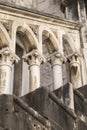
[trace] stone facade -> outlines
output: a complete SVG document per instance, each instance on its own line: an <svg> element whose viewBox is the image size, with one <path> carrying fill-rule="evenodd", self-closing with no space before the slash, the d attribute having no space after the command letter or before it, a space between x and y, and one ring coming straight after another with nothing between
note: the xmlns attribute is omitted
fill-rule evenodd
<svg viewBox="0 0 87 130"><path fill-rule="evenodd" d="M49 86L51 90L58 88L68 82L72 83L74 88L78 88L86 84L87 80L86 78L87 72L85 71L87 67L86 58L86 45L85 36L84 28L86 24L82 26L81 21L77 22L73 21L70 17L66 19L62 17L58 17L41 12L37 11L38 9L36 11L28 8L24 8L24 5L19 6L15 4L15 5L9 3L5 4L3 0L0 5L1 7L1 21L0 25L1 29L0 35L1 33L1 45L0 43L1 52L0 52L2 57L3 57L4 50L6 54L7 52L6 49L11 51L12 55L15 55L16 61L19 61L18 62L15 66L14 62L15 63L14 57L12 63L8 60L9 63L6 61L3 63L2 59L5 60L4 58L1 58L1 72L3 71L8 74L5 74L11 76L11 80L6 75L7 78L5 82L7 82L6 84L11 84L6 86L6 85L2 86L2 82L1 84L1 88L3 87L3 89L1 93L10 94L14 93L18 96L21 96L31 91L32 91L41 86ZM9 92L5 92L5 88L10 85ZM79 8L78 10L78 14L84 10L80 10L80 3L78 3ZM5 66L9 67L9 72L5 72L7 71ZM9 55L5 54L7 59L9 59ZM83 12L85 19L85 12ZM4 66L5 70L2 70ZM3 79L2 75L1 73L2 81ZM12 65L7 66L10 64ZM59 3L62 4L64 3ZM9 8L7 7L10 6Z"/></svg>
<svg viewBox="0 0 87 130"><path fill-rule="evenodd" d="M2 115L3 120L1 120L0 128L7 130L10 128L11 130L15 129L15 120L18 119L18 130L23 129L28 120L26 119L31 118L36 122L37 122L35 126L29 120L29 126L27 125L28 129L32 130L35 129L43 130L41 129L48 130L52 129L55 130L66 130L70 129L79 130L86 129L86 119L85 115L86 111L84 106L86 102L84 98L84 89L87 89L84 87L87 83L87 30L86 32L87 24L87 4L86 0L32 0L28 1L20 0L6 0L8 1L2 0L0 2L0 92L1 104L5 100L3 94L12 95L16 95L11 97L7 96L8 101L4 104L11 104L11 108L17 108L21 112L24 117L23 120L21 118L23 117L15 117L14 110L9 110L10 113L7 114L7 119L9 120L4 121L4 111ZM21 128L20 124L21 120L25 123ZM84 113L82 109L80 109L80 105L81 103L84 109ZM14 127L10 126L10 121L11 119ZM28 96L29 102L26 101L26 93ZM5 123L3 121L10 127L5 129ZM26 113L27 109L29 113L26 118ZM54 118L56 117L56 111L58 115L58 118ZM15 105L15 99L18 104ZM62 127L62 121L65 124ZM80 99L84 100L83 104ZM28 103L27 107L24 102ZM21 99L21 97L23 97L23 103ZM47 91L49 87L50 92ZM40 99L38 101L38 94ZM33 109L31 111L30 105ZM61 113L61 119L59 115L59 114ZM68 122L65 121L65 117L66 118ZM4 105L0 108L3 109ZM66 86L65 84L69 82ZM43 86L45 87L43 90ZM17 113L17 115L21 115ZM37 104L35 102L36 100ZM45 123L48 122L48 124ZM24 129L27 130L27 128Z"/></svg>

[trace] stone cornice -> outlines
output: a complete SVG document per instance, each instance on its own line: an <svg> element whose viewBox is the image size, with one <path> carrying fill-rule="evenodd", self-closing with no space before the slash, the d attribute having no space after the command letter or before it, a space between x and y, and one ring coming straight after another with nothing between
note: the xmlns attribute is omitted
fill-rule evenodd
<svg viewBox="0 0 87 130"><path fill-rule="evenodd" d="M3 8L3 11L8 11L9 16L11 14L12 15L13 14L14 15L15 13L15 16L20 16L21 14L24 18L26 15L26 18L37 19L38 21L42 21L43 19L43 22L51 23L52 24L61 26L65 27L63 26L78 30L83 26L78 22L75 22L64 19L57 16L51 15L52 14L43 13L39 11L32 9L27 8L22 6L14 5L13 4L0 1L0 12L3 12L1 11Z"/></svg>

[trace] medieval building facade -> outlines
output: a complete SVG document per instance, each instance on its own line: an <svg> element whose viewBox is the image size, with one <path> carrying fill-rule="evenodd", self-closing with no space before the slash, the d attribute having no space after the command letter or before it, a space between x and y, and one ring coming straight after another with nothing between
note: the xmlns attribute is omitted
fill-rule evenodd
<svg viewBox="0 0 87 130"><path fill-rule="evenodd" d="M74 91L78 95L84 100L84 99L80 92L76 91L81 88L87 84L87 24L87 4L86 0L29 0L31 1L26 0L24 1L20 0L14 1L16 0L1 0L0 3L0 93L1 97L0 100L2 103L2 96L6 102L6 97L3 97L3 94L10 95L10 96L15 95L13 98L17 103L21 104L21 109L26 109L26 111L30 112L33 119L31 120L39 120L39 128L37 124L33 127L29 122L29 130L46 130L51 129L51 121L47 120L42 116L38 114L38 107L31 105L33 101L37 98L39 94L41 99L41 93L44 96L42 93L48 93L52 99L58 102L55 96L51 92L58 90L57 95L60 99L59 104L63 107L62 103L65 105L63 110L67 111L75 120L76 116L72 113L75 109L74 96ZM69 83L69 90L66 90L68 94L68 97L65 96L66 100L60 97L59 91L62 86L66 86L65 83ZM34 109L28 108L19 97L23 97L26 102L24 95L29 93L33 99L29 96L31 104L27 103ZM4 128L1 121L1 130L28 130L24 126L16 129L15 125L9 127ZM52 124L52 130L64 130L64 128L59 127ZM69 123L72 129L76 130L80 130L81 127L76 128L75 125L76 121L72 121L74 122L74 127ZM43 85L45 87L43 91L37 93L37 89L43 89ZM9 104L12 97L7 97ZM33 97L32 94L35 90L36 97ZM9 115L9 121L5 121L9 123L12 118ZM86 130L87 127L82 128L81 130ZM49 91L44 92L46 87ZM66 127L65 126L65 130L71 129ZM12 107L8 105L10 110ZM67 110L67 106L71 111ZM67 98L70 98L68 103ZM36 101L39 107L39 105L37 102L41 102L40 101ZM53 120L56 120L53 115ZM76 96L76 103L78 102ZM19 122L20 126L21 124L20 120ZM63 94L65 90L61 93ZM56 106L53 108L56 109ZM61 126L61 123L58 124Z"/></svg>

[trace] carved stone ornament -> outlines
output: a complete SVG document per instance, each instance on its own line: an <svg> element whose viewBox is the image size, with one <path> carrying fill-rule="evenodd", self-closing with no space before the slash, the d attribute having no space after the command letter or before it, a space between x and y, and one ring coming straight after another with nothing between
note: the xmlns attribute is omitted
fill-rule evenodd
<svg viewBox="0 0 87 130"><path fill-rule="evenodd" d="M58 52L53 52L55 53L50 54L48 58L47 56L47 60L53 65L57 65L55 64L62 65L63 62L66 62L66 58L63 56L62 55L62 54Z"/></svg>
<svg viewBox="0 0 87 130"><path fill-rule="evenodd" d="M24 61L28 63L29 65L30 66L36 64L34 65L39 65L45 61L45 58L41 55L37 49L32 50L30 53L29 53L23 56Z"/></svg>
<svg viewBox="0 0 87 130"><path fill-rule="evenodd" d="M80 64L80 59L82 56L83 55L78 52L75 52L73 53L68 56L67 57L67 58L70 62L71 66L73 64Z"/></svg>
<svg viewBox="0 0 87 130"><path fill-rule="evenodd" d="M18 62L20 60L19 57L9 48L7 47L0 50L0 66L5 65L7 65L11 67L13 63Z"/></svg>

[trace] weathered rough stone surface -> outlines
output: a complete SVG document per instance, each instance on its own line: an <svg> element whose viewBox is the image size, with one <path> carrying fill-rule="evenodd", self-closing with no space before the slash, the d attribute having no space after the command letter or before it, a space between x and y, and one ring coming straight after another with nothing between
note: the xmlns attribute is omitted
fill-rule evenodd
<svg viewBox="0 0 87 130"><path fill-rule="evenodd" d="M6 129L10 128L11 129L12 122L11 118L12 119L11 115L13 108L12 103L13 99L12 96L7 96L4 95L0 96L0 127L4 129Z"/></svg>
<svg viewBox="0 0 87 130"><path fill-rule="evenodd" d="M51 92L47 89L43 87L36 90L28 94L21 98L21 99L14 96L6 95L1 95L0 98L0 130L34 130L38 129L43 130L87 130L87 103L82 93L81 92L82 88L81 87L79 92L79 89L74 91L75 108L75 113L72 112L71 109L70 109L63 104L60 99L61 99L61 95L64 93L66 98L67 92L65 89L66 89L70 86L65 86L65 88L63 89L59 89L53 92ZM61 92L59 92L59 90L61 90L63 91ZM67 85L69 85L68 83ZM75 114L76 112L76 116ZM86 91L86 88L85 89Z"/></svg>
<svg viewBox="0 0 87 130"><path fill-rule="evenodd" d="M85 99L80 93L76 91L74 95L74 101L75 111L79 118L85 123L87 122L87 103Z"/></svg>
<svg viewBox="0 0 87 130"><path fill-rule="evenodd" d="M0 97L0 130L35 130L37 129L44 130L42 129L46 130L50 130L49 129L48 127L50 127L49 123L47 123L47 120L41 116L31 108L22 102L21 101L21 100L12 96L3 95L1 96ZM47 126L44 125L47 124L49 125Z"/></svg>
<svg viewBox="0 0 87 130"><path fill-rule="evenodd" d="M73 87L70 83L68 83L66 84L60 88L54 91L54 92L56 95L64 104L65 105L68 107L70 106L71 102L73 102ZM70 90L71 88L72 90L72 91ZM71 96L72 96L72 97L71 98Z"/></svg>
<svg viewBox="0 0 87 130"><path fill-rule="evenodd" d="M46 13L53 14L59 16L59 15L63 17L64 17L64 15L60 8L60 3L59 5L60 2L56 0L55 1L53 0L44 0L46 1L40 0L41 1L33 0L35 1L31 0L10 0L4 1L6 0L1 0L1 2L6 2L10 4L13 4L25 7L35 9Z"/></svg>
<svg viewBox="0 0 87 130"><path fill-rule="evenodd" d="M26 7L26 5L29 9L32 5L32 0L10 0L4 1L6 0L1 0L1 2L11 3L12 4L24 6Z"/></svg>
<svg viewBox="0 0 87 130"><path fill-rule="evenodd" d="M55 94L53 94L53 96L50 93L46 88L42 87L31 93L30 93L22 98L27 104L28 102L28 105L32 107L42 115L51 120L52 120L58 124L65 130L73 130L74 126L74 122L75 120L73 115L72 117L66 108L64 109L65 108L61 106L63 105L57 104L57 103L53 97L54 97L55 99Z"/></svg>
<svg viewBox="0 0 87 130"><path fill-rule="evenodd" d="M78 14L77 1L75 0L67 1L65 0L65 2L62 0L63 1L59 0L44 0L46 1L40 0L41 1L37 0L32 1L34 0L10 0L4 1L6 0L1 0L0 2L8 3L8 4L20 6L27 8L29 8L40 11L41 12L49 14L56 16L63 17L61 18L66 18L70 20L78 21ZM66 6L67 8L67 14L66 11Z"/></svg>
<svg viewBox="0 0 87 130"><path fill-rule="evenodd" d="M77 127L78 130L87 130L87 126L86 123L82 122L84 121L78 120Z"/></svg>
<svg viewBox="0 0 87 130"><path fill-rule="evenodd" d="M80 88L77 89L82 93L85 98L87 98L87 85L84 85L86 86L83 86Z"/></svg>

